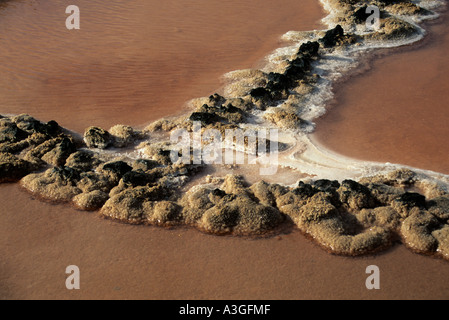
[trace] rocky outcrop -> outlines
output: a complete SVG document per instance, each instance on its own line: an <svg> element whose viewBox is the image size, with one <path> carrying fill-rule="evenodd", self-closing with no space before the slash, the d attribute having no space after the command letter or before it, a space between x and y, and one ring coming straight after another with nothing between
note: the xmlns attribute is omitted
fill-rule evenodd
<svg viewBox="0 0 449 320"><path fill-rule="evenodd" d="M2 117L0 120L0 143L1 163L2 169L0 175L2 181L14 181L22 177L31 172L49 165L58 167L64 165L67 159L77 148L76 143L73 137L63 132L59 125L54 121L43 123L28 115L22 114L22 115L11 117Z"/></svg>
<svg viewBox="0 0 449 320"><path fill-rule="evenodd" d="M410 23L400 19L393 17L389 17L380 20L380 28L377 32L366 34L365 38L369 40L379 40L384 41L401 40L406 39L418 33L418 29Z"/></svg>
<svg viewBox="0 0 449 320"><path fill-rule="evenodd" d="M23 177L27 175L31 172L33 168L32 164L13 155L13 154L1 152L0 155L0 183L9 182L14 182L19 180Z"/></svg>
<svg viewBox="0 0 449 320"><path fill-rule="evenodd" d="M213 94L215 95L210 96L207 102L201 106L195 109L195 110L190 116L189 120L193 122L194 121L199 121L203 126L207 127L214 124L219 123L227 125L233 125L241 123L245 121L247 115L245 111L235 106L225 98L217 94Z"/></svg>
<svg viewBox="0 0 449 320"><path fill-rule="evenodd" d="M264 118L271 122L279 127L290 129L295 129L300 127L306 123L303 119L302 119L294 112L283 109L277 109L272 110L274 111L264 114Z"/></svg>
<svg viewBox="0 0 449 320"><path fill-rule="evenodd" d="M334 29L331 29L327 31L324 37L320 39L325 48L330 48L335 46L340 42L341 42L344 36L344 31L341 25L337 25Z"/></svg>
<svg viewBox="0 0 449 320"><path fill-rule="evenodd" d="M65 166L70 167L81 170L82 171L89 171L95 168L101 164L101 162L98 156L94 153L90 151L85 150L81 150L73 153L68 157L66 161Z"/></svg>
<svg viewBox="0 0 449 320"><path fill-rule="evenodd" d="M280 225L284 220L283 215L275 208L260 201L245 185L240 177L229 175L221 187L213 189L206 187L187 193L183 198L181 202L184 207L183 216L185 222L207 232L217 234L232 234L247 235L262 234L271 231Z"/></svg>
<svg viewBox="0 0 449 320"><path fill-rule="evenodd" d="M83 192L77 187L77 183L80 179L80 171L67 167L55 168L49 169L43 173L30 174L26 176L21 180L21 184L23 187L44 199L60 202L70 202L73 198L73 197Z"/></svg>
<svg viewBox="0 0 449 320"><path fill-rule="evenodd" d="M144 133L136 130L129 126L121 125L115 125L107 131L101 128L97 127L90 127L85 130L84 137L84 141L88 148L106 149L109 147L122 148L130 146L136 142L146 137Z"/></svg>
<svg viewBox="0 0 449 320"><path fill-rule="evenodd" d="M109 132L112 138L112 145L117 148L122 148L130 146L138 140L144 137L142 133L135 130L132 127L123 125L116 125L110 128L108 132Z"/></svg>
<svg viewBox="0 0 449 320"><path fill-rule="evenodd" d="M162 201L165 197L166 190L159 186L139 186L134 188L128 188L108 199L101 210L102 215L109 218L135 224L140 224L150 222L150 217L153 213L155 204L158 201Z"/></svg>
<svg viewBox="0 0 449 320"><path fill-rule="evenodd" d="M86 144L88 148L92 148L105 149L110 146L112 142L112 138L109 132L101 128L97 127L91 127L87 128L84 134L84 141Z"/></svg>

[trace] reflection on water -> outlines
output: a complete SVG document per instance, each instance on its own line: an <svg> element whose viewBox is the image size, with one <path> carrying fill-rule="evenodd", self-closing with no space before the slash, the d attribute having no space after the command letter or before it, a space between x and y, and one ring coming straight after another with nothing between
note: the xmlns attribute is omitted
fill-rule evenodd
<svg viewBox="0 0 449 320"><path fill-rule="evenodd" d="M106 127L119 123L139 125L177 111L189 99L210 94L220 86L219 78L223 73L239 68L248 68L277 46L278 37L286 31L319 28L319 18L322 14L318 1L311 0L303 1L281 0L276 4L277 10L272 10L272 5L255 0L195 0L188 3L176 0L158 1L141 0L119 1L80 0L75 2L81 12L81 30L67 30L65 26L66 14L64 9L74 1L19 1L11 1L0 13L0 113L28 113L43 120L54 119L72 130L81 131L88 125L98 125Z"/></svg>

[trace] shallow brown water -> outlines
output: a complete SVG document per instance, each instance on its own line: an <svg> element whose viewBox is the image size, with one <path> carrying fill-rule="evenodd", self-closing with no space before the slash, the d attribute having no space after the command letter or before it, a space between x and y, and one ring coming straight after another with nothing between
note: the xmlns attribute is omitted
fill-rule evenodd
<svg viewBox="0 0 449 320"><path fill-rule="evenodd" d="M96 125L108 128L117 123L138 126L179 111L186 101L214 93L220 86L220 76L232 70L251 67L277 46L279 37L288 30L308 30L322 27L318 18L324 14L317 0L304 1L282 0L274 4L268 1L250 0L231 1L207 0L197 0L186 2L174 0L160 1L149 0L111 1L76 0L81 14L81 29L68 31L65 26L65 8L74 1L19 1L9 1L0 13L0 113L28 113L39 119L46 120L54 119L67 128L81 133L88 125Z"/></svg>
<svg viewBox="0 0 449 320"><path fill-rule="evenodd" d="M321 144L341 154L359 159L402 164L449 174L449 102L449 66L447 56L449 49L449 15L447 11L438 21L433 22L428 35L417 47L403 48L394 53L374 60L370 71L346 81L335 89L336 104L323 118L318 121L315 136Z"/></svg>

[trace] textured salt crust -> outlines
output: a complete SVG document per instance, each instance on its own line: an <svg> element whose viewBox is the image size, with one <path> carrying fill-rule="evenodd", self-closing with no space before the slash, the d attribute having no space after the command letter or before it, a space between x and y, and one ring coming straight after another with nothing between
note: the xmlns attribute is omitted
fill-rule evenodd
<svg viewBox="0 0 449 320"><path fill-rule="evenodd" d="M282 135L284 140L280 139L280 142L294 143L294 147L286 154L280 154L279 165L298 170L321 179L339 180L346 179L359 179L363 177L384 173L402 168L408 168L422 175L443 185L449 186L449 176L430 171L413 168L398 164L380 163L356 160L335 153L316 143L307 133L313 132L313 124L306 130L289 132L285 130ZM385 41L369 41L365 40L363 45L351 46L345 50L339 49L325 55L314 66L313 71L321 76L317 92L309 95L306 101L297 106L300 111L306 104L306 110L301 112L301 118L312 122L319 117L326 113L326 104L333 98L332 85L347 73L357 67L360 56L376 49L393 48L412 44L422 39L425 35L425 31L416 23L439 17L437 13L423 17L399 17L415 26L420 32L416 35L403 40ZM289 31L280 38L285 41L295 42L292 45L278 49L266 57L267 65L261 70L267 73L275 69L278 64L295 54L303 43L310 41L316 41L319 37L317 31ZM331 5L332 1L320 0L325 10L330 14L321 20L331 28L336 26L335 18L340 12ZM445 3L441 1L413 1L425 9L435 9ZM225 75L225 79L233 79L233 75L239 71L234 71ZM365 32L356 32L363 35Z"/></svg>

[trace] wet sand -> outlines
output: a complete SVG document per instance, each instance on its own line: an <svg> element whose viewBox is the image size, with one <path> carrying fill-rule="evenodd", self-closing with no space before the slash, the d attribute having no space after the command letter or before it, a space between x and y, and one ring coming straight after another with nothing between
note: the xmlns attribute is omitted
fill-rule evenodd
<svg viewBox="0 0 449 320"><path fill-rule="evenodd" d="M0 12L0 56L2 60L0 67L0 113L28 113L43 121L56 120L64 127L82 133L87 126L94 125L107 129L116 124L138 126L178 112L188 100L212 94L221 86L220 77L225 73L233 70L253 67L271 51L279 46L279 36L290 30L307 30L324 28L318 19L325 14L317 1L303 1L283 0L273 4L256 0L236 1L192 1L187 4L174 0L164 2L135 0L125 2L116 0L107 2L80 0L76 2L80 9L81 30L68 31L65 26L65 7L73 3L69 1L22 2L10 1Z"/></svg>
<svg viewBox="0 0 449 320"><path fill-rule="evenodd" d="M94 213L79 212L69 207L41 202L19 189L17 184L0 185L0 201L2 208L0 218L0 256L0 299L288 299L449 299L449 283L443 280L449 277L449 266L448 262L414 254L399 244L381 255L358 258L349 258L329 255L296 231L274 238L253 240L234 237L221 237L206 235L195 230L179 228L170 230L148 227L125 225L101 219ZM48 109L24 110L43 120L55 117L58 112L62 126L73 117L70 128L76 130L78 125L102 124L94 121L106 121L105 127L116 123L114 117L123 118L121 113L95 107L87 113L58 111L49 104ZM65 268L73 263L81 269L81 291L68 291L65 287ZM381 269L381 291L368 291L365 286L365 267L375 264ZM304 27L297 24L301 19L294 20L296 24L292 29L312 29L311 24ZM237 63L219 73L242 67ZM304 2L300 1L302 11L294 12L296 16L304 11ZM205 95L203 90L199 95L191 90L193 97ZM125 115L141 120L133 112ZM259 57L249 60L252 65ZM100 120L102 113L109 116ZM270 15L274 9L266 9ZM282 30L276 36L286 32Z"/></svg>
<svg viewBox="0 0 449 320"><path fill-rule="evenodd" d="M449 15L447 11L439 20L427 24L428 35L421 43L405 48L394 50L387 56L377 58L370 64L371 70L354 77L335 87L335 101L331 111L318 121L314 137L319 143L336 152L357 159L401 164L448 174L449 170L448 156L449 152L449 110L448 106L449 78L449 66L447 62L447 53L449 49Z"/></svg>

